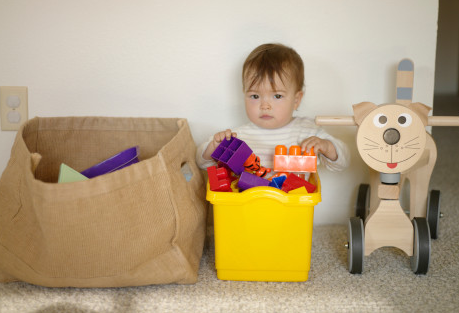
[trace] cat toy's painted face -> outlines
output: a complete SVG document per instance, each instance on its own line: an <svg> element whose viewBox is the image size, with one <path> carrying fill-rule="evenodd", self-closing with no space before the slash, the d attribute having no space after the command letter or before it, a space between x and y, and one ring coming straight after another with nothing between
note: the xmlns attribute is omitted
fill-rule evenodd
<svg viewBox="0 0 459 313"><path fill-rule="evenodd" d="M357 132L357 147L360 154L365 163L376 171L384 173L397 173L405 171L413 166L421 157L425 148L426 142L426 132L424 123L415 111L406 106L397 104L378 105L362 119Z"/></svg>

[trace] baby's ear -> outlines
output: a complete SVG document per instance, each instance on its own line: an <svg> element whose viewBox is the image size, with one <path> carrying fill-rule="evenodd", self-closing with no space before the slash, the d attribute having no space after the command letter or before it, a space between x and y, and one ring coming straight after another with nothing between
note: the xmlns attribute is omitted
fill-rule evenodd
<svg viewBox="0 0 459 313"><path fill-rule="evenodd" d="M304 94L304 92L302 91L298 91L295 95L295 104L294 108L296 111L301 103L302 98Z"/></svg>
<svg viewBox="0 0 459 313"><path fill-rule="evenodd" d="M431 109L432 108L428 106L418 102L416 103L411 103L409 106L410 109L417 113L424 125L427 126L428 120L428 114Z"/></svg>
<svg viewBox="0 0 459 313"><path fill-rule="evenodd" d="M370 112L376 108L378 106L373 103L369 102L361 102L361 103L353 105L354 117L354 119L357 125L360 125L363 120L368 114Z"/></svg>

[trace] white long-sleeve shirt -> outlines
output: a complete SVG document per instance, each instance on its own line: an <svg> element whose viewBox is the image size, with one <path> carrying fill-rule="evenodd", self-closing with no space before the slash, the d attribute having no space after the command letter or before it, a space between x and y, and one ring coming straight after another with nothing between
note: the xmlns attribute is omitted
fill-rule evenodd
<svg viewBox="0 0 459 313"><path fill-rule="evenodd" d="M328 169L332 171L341 171L348 167L349 163L349 151L347 147L342 141L337 139L330 135L321 128L315 124L313 119L305 117L295 117L292 121L283 127L275 129L269 129L261 128L252 123L247 124L231 130L236 133L238 138L244 141L260 159L260 165L269 168L273 168L273 159L276 145L285 145L287 148L293 145L300 145L303 140L309 137L314 136L331 141L335 148L338 156L337 160L333 161L320 154L318 156L318 163L322 163ZM205 160L202 156L209 143L213 140L213 135L209 140L198 146L196 160L198 165L202 170L217 163L213 160Z"/></svg>

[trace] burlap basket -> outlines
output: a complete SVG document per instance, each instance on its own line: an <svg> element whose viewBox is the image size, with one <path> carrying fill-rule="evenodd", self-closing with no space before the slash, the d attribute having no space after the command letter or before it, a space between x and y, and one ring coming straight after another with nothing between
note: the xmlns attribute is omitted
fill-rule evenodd
<svg viewBox="0 0 459 313"><path fill-rule="evenodd" d="M172 283L196 283L205 237L206 202L203 178L195 163L195 146L186 119L161 118L63 117L59 118L34 118L22 126L16 137L9 162L0 179L0 282L23 281L43 286L112 287ZM123 150L138 145L140 162L117 171L80 182L56 184L60 164L65 163L79 172ZM184 176L183 168L190 173Z"/></svg>

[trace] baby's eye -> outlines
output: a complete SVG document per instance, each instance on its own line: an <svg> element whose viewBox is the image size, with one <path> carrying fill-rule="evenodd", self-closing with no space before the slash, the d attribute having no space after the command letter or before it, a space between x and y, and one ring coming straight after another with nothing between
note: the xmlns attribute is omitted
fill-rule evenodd
<svg viewBox="0 0 459 313"><path fill-rule="evenodd" d="M279 94L277 94L274 96L276 99L280 99L284 97L283 96Z"/></svg>
<svg viewBox="0 0 459 313"><path fill-rule="evenodd" d="M250 98L255 99L259 99L259 95L255 94L253 95L251 95Z"/></svg>

